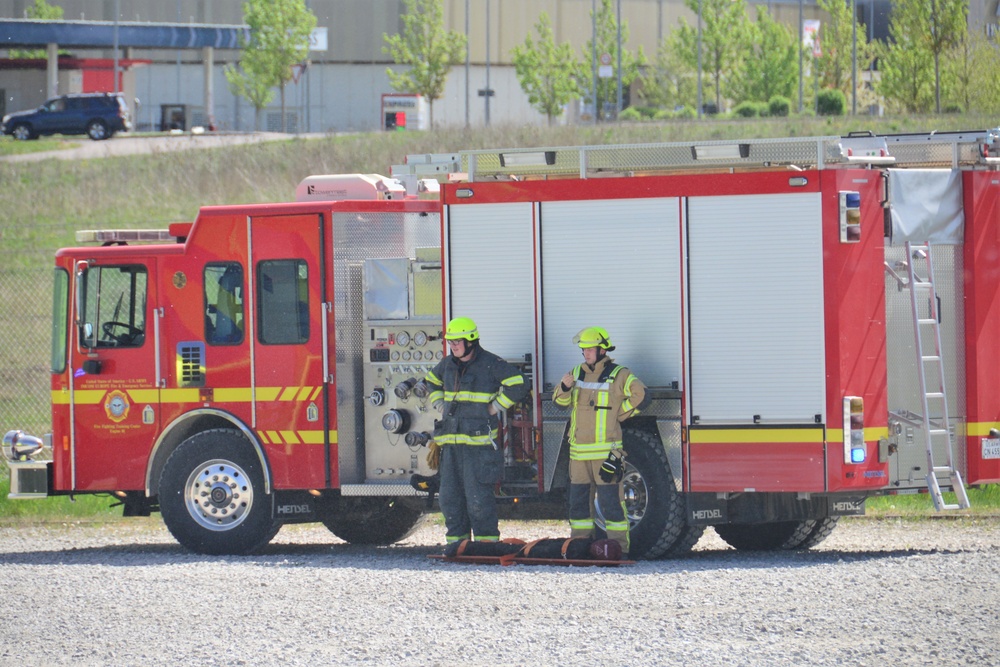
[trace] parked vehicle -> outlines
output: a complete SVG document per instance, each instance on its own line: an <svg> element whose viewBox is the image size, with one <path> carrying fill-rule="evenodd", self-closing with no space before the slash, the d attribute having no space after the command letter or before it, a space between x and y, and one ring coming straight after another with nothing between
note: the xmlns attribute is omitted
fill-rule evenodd
<svg viewBox="0 0 1000 667"><path fill-rule="evenodd" d="M472 317L490 349L523 370L532 393L505 413L498 443L505 455L505 474L496 491L506 517L564 517L568 474L567 417L552 401L553 387L580 359L572 334L592 324L594 302L617 343L615 358L643 379L653 403L623 425L625 501L635 559L686 553L709 526L736 549L803 549L823 541L843 515L862 514L868 496L926 492L938 510L969 507L964 485L1000 482L1000 391L995 380L1000 354L1000 283L997 279L998 131L973 132L487 151L411 156L388 177L361 174L309 176L298 185L295 202L204 207L193 222L174 223L167 229L78 231L77 241L94 244L56 253L51 387L53 432L37 438L12 429L2 443L11 473L10 498L112 493L130 517L158 512L178 542L199 553L247 553L267 543L283 523L320 522L347 542L389 544L407 536L429 504L410 477L430 474L425 455L438 414L421 379L445 355L444 322L455 316Z"/></svg>
<svg viewBox="0 0 1000 667"><path fill-rule="evenodd" d="M95 141L108 139L119 132L132 130L132 125L127 105L121 94L104 93L65 94L49 100L36 109L16 112L4 116L0 128L3 134L10 135L19 140L36 139L40 136L57 134L72 135L85 134Z"/></svg>

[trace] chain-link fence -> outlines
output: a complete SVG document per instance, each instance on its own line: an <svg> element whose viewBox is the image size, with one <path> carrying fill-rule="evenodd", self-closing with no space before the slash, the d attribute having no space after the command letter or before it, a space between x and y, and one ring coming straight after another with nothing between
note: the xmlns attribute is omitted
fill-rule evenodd
<svg viewBox="0 0 1000 667"><path fill-rule="evenodd" d="M0 433L15 428L40 437L51 430L50 407L50 362L52 294L52 259L33 268L10 268L15 262L9 261L8 252L0 251Z"/></svg>

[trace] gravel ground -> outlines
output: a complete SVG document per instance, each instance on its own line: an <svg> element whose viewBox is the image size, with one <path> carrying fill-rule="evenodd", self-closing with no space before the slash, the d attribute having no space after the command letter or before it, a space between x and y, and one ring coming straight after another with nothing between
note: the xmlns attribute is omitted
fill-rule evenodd
<svg viewBox="0 0 1000 667"><path fill-rule="evenodd" d="M444 529L432 514L410 539L388 548L348 546L318 526L286 526L262 554L246 557L207 557L185 552L154 517L105 525L67 524L0 527L0 588L4 596L0 638L0 665L591 665L1000 665L1000 520L965 518L958 520L845 519L822 545L809 552L752 553L732 551L710 529L688 557L610 568L458 565L426 558L439 551ZM565 535L563 524L502 523L503 534L527 539Z"/></svg>

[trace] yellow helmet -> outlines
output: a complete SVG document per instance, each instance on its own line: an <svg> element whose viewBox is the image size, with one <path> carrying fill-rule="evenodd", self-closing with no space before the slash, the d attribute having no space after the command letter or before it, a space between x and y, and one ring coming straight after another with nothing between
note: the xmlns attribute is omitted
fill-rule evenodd
<svg viewBox="0 0 1000 667"><path fill-rule="evenodd" d="M573 341L577 346L583 349L597 347L607 351L610 351L615 349L611 342L609 333L602 327L586 327L573 337Z"/></svg>
<svg viewBox="0 0 1000 667"><path fill-rule="evenodd" d="M451 320L447 325L445 337L446 340L453 340L464 339L470 341L475 341L479 339L479 335L476 324L471 318L463 317L459 317Z"/></svg>

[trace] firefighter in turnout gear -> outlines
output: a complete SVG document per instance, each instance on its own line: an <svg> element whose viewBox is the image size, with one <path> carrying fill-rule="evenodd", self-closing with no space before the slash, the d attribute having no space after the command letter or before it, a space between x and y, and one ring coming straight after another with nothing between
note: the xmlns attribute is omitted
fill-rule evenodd
<svg viewBox="0 0 1000 667"><path fill-rule="evenodd" d="M471 318L459 317L448 322L445 335L450 354L439 362L424 378L431 389L429 399L442 413L441 419L435 423L434 440L441 446L439 503L446 522L446 541L450 543L468 539L479 541L499 541L499 531L494 488L502 477L504 461L502 449L498 442L499 414L526 398L530 388L524 376L510 364L481 347L477 326Z"/></svg>
<svg viewBox="0 0 1000 667"><path fill-rule="evenodd" d="M607 537L620 543L624 559L629 552L629 526L625 510L622 480L624 471L621 422L637 414L650 403L644 384L626 368L615 363L607 354L615 349L606 330L600 327L588 327L579 332L572 340L582 351L585 362L564 375L552 398L557 405L572 408L568 432L570 451L569 519L572 537L594 537L595 525L593 507L595 496L603 515Z"/></svg>

